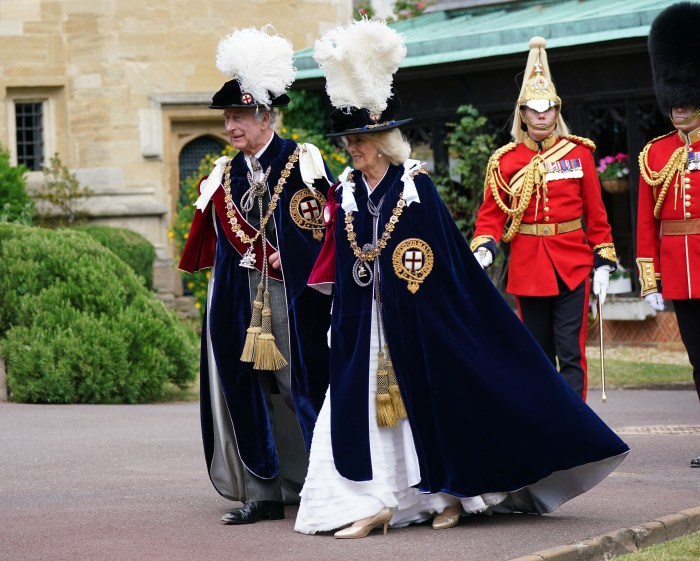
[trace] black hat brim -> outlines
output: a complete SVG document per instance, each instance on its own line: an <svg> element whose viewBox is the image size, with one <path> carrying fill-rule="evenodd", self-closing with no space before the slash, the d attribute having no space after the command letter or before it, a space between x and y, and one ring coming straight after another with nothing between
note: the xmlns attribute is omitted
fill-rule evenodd
<svg viewBox="0 0 700 561"><path fill-rule="evenodd" d="M372 133L384 131L399 127L414 120L411 118L410 118L384 123L380 123L376 125L368 125L358 128L353 128L341 131L334 131L326 135L329 137L347 136L366 133Z"/></svg>
<svg viewBox="0 0 700 561"><path fill-rule="evenodd" d="M240 84L234 79L225 83L219 91L215 93L209 106L210 109L245 108L278 107L285 107L290 103L290 99L285 93L272 99L270 103L266 105L256 102L250 95L241 91ZM247 103L242 102L247 96L251 100Z"/></svg>
<svg viewBox="0 0 700 561"><path fill-rule="evenodd" d="M248 104L237 103L221 104L216 104L212 103L209 107L211 109L243 108L285 107L290 103L290 99L285 93L277 98L273 99L269 105L257 104L258 103Z"/></svg>

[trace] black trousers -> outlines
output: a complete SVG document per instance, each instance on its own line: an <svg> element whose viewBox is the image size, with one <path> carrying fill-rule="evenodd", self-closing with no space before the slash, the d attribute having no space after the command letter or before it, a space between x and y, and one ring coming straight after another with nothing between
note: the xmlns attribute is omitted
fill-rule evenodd
<svg viewBox="0 0 700 561"><path fill-rule="evenodd" d="M558 362L560 374L582 399L586 400L587 382L587 367L585 351L590 281L588 277L571 291L558 277L559 294L552 296L518 296L517 300L521 319L536 339L545 353L556 367Z"/></svg>
<svg viewBox="0 0 700 561"><path fill-rule="evenodd" d="M681 337L688 354L688 357L693 369L693 377L696 390L700 400L700 299L687 299L685 300L673 300L674 307Z"/></svg>

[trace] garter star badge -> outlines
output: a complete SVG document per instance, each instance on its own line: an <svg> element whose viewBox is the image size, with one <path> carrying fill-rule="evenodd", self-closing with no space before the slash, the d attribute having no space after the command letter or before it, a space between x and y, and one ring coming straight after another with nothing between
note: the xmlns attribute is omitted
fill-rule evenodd
<svg viewBox="0 0 700 561"><path fill-rule="evenodd" d="M408 281L408 290L414 294L419 290L421 284L432 270L434 261L433 252L429 245L425 242L416 238L410 238L400 243L395 249L392 257L392 261L395 273L399 278Z"/></svg>
<svg viewBox="0 0 700 561"><path fill-rule="evenodd" d="M291 199L289 210L291 216L293 220L298 227L303 229L312 230L314 239L321 240L325 229L325 224L322 212L326 201L322 194L307 188L297 191Z"/></svg>

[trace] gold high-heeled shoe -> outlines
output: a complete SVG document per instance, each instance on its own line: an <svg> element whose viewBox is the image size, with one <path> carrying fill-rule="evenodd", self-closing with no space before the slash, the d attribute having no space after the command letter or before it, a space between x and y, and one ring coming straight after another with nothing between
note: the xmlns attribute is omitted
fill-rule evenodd
<svg viewBox="0 0 700 561"><path fill-rule="evenodd" d="M459 522L461 509L460 505L453 505L445 508L442 513L435 516L432 523L432 528L437 530L450 528L456 526Z"/></svg>
<svg viewBox="0 0 700 561"><path fill-rule="evenodd" d="M393 509L385 507L376 515L367 522L359 526L351 526L335 533L333 537L344 539L363 538L367 536L371 530L380 526L383 525L384 534L386 534L388 529L388 525L393 515Z"/></svg>

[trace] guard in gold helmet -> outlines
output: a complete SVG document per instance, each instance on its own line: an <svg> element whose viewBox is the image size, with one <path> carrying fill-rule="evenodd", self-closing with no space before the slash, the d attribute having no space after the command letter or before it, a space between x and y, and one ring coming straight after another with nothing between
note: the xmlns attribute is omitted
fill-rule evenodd
<svg viewBox="0 0 700 561"><path fill-rule="evenodd" d="M484 198L477 217L475 235L470 247L482 267L487 268L493 261L499 241L512 242L507 291L516 296L520 316L565 379L582 398L586 399L587 373L585 350L591 267L595 268L592 291L604 302L610 274L616 267L616 256L592 153L596 146L589 140L571 135L560 113L562 104L551 78L543 38L535 37L530 40L530 50L521 91L516 105L511 133L513 141L497 150L491 157L486 172Z"/></svg>

